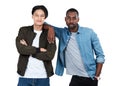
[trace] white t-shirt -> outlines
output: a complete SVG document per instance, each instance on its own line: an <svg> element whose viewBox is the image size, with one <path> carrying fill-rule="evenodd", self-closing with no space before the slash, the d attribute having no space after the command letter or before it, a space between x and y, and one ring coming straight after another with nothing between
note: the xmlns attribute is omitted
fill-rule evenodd
<svg viewBox="0 0 120 86"><path fill-rule="evenodd" d="M65 57L66 63L66 73L72 75L76 75L85 77L89 77L84 67L84 66L81 55L78 44L77 45L76 37L77 33L71 33L71 37L67 46L65 54L66 58Z"/></svg>
<svg viewBox="0 0 120 86"><path fill-rule="evenodd" d="M47 75L46 70L44 66L44 64L42 60L39 60L31 56L30 55L29 59L26 71L25 70L25 75L22 77L29 78L47 78ZM43 31L38 31L34 30L34 31L36 34L36 36L33 41L32 46L39 47L39 38L42 32Z"/></svg>

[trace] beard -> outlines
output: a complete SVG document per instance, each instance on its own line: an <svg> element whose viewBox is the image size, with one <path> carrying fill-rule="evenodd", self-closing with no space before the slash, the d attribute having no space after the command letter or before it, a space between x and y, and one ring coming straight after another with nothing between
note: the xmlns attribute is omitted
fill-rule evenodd
<svg viewBox="0 0 120 86"><path fill-rule="evenodd" d="M68 24L68 28L73 30L78 26L76 24Z"/></svg>

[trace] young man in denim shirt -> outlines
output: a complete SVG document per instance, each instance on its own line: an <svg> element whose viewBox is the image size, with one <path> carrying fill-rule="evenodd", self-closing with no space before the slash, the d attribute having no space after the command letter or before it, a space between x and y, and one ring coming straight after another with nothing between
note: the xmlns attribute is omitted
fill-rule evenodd
<svg viewBox="0 0 120 86"><path fill-rule="evenodd" d="M49 37L51 37L50 41L55 38L51 35L53 35L55 30L55 35L59 40L58 56L57 61L56 70L56 74L62 76L64 71L64 68L66 68L66 73L73 76L69 85L70 86L97 86L98 84L98 82L102 68L103 64L105 60L104 58L104 54L98 37L97 38L97 34L91 29L86 27L82 27L78 24L79 20L79 14L77 10L73 8L67 10L65 20L68 27L62 28L55 27L49 26L48 25L49 31ZM93 56L95 55L96 57Z"/></svg>

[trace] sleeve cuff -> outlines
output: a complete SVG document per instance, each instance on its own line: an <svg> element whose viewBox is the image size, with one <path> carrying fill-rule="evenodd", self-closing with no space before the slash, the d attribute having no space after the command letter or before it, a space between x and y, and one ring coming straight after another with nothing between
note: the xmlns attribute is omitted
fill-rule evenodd
<svg viewBox="0 0 120 86"><path fill-rule="evenodd" d="M40 53L40 48L36 48L36 53Z"/></svg>

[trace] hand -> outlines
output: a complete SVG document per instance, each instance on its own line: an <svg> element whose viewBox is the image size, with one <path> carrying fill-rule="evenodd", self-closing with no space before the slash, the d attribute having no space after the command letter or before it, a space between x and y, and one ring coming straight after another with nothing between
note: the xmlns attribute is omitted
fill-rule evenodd
<svg viewBox="0 0 120 86"><path fill-rule="evenodd" d="M48 29L48 35L47 39L49 43L54 43L55 39L55 34L54 29L51 25L45 24L44 25L44 29Z"/></svg>
<svg viewBox="0 0 120 86"><path fill-rule="evenodd" d="M48 32L48 38L47 38L49 43L54 43L55 39L55 34L54 30L52 26L50 26Z"/></svg>
<svg viewBox="0 0 120 86"><path fill-rule="evenodd" d="M94 80L99 80L102 79L98 76L94 76Z"/></svg>
<svg viewBox="0 0 120 86"><path fill-rule="evenodd" d="M21 42L20 43L23 45L27 46L27 44L25 40L23 39L19 41Z"/></svg>
<svg viewBox="0 0 120 86"><path fill-rule="evenodd" d="M44 48L40 48L41 53L42 52L46 52L47 50Z"/></svg>

